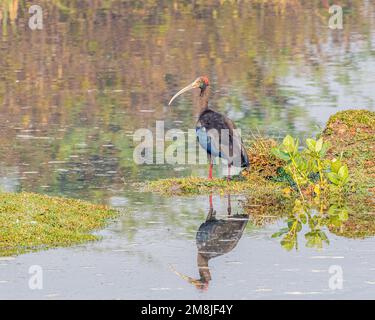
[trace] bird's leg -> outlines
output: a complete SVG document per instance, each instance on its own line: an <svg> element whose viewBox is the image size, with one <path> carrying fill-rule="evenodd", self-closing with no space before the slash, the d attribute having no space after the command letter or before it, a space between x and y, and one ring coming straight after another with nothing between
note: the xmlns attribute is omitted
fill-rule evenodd
<svg viewBox="0 0 375 320"><path fill-rule="evenodd" d="M211 180L212 180L212 175L213 165L211 162L209 168L209 172L208 179Z"/></svg>
<svg viewBox="0 0 375 320"><path fill-rule="evenodd" d="M232 215L231 214L231 201L230 194L228 194L228 209L227 207L228 216Z"/></svg>
<svg viewBox="0 0 375 320"><path fill-rule="evenodd" d="M231 177L230 174L230 170L231 166L232 165L228 164L228 170L227 181L230 181Z"/></svg>
<svg viewBox="0 0 375 320"><path fill-rule="evenodd" d="M209 206L210 206L208 214L206 220L206 222L214 219L216 214L216 211L214 211L213 207L212 194L210 194L209 197Z"/></svg>
<svg viewBox="0 0 375 320"><path fill-rule="evenodd" d="M212 171L213 167L212 158L210 154L209 156L209 161L210 165L209 168L209 172L208 179L211 180L212 180Z"/></svg>

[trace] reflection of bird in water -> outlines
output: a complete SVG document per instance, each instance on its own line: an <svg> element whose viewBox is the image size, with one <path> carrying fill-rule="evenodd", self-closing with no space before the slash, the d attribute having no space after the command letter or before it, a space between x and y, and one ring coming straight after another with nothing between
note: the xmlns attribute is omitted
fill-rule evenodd
<svg viewBox="0 0 375 320"><path fill-rule="evenodd" d="M198 251L197 256L197 261L200 277L199 279L194 279L183 275L175 271L180 276L184 279L193 284L199 289L207 290L211 276L208 264L210 259L226 254L235 248L241 237L248 221L248 215L231 215L231 206L230 195L228 195L228 205L227 209L228 215L228 219L215 219L216 212L213 208L212 201L212 195L209 196L210 208L206 220L199 228L196 235L196 243Z"/></svg>
<svg viewBox="0 0 375 320"><path fill-rule="evenodd" d="M210 164L208 178L212 180L212 175L213 161L215 157L223 158L228 161L228 179L230 179L230 169L232 165L239 168L245 168L249 167L249 161L247 153L243 145L241 137L237 131L234 122L224 115L217 112L208 106L209 92L210 92L209 81L207 77L199 77L194 82L182 89L171 98L169 105L173 102L173 100L183 93L193 89L199 89L200 93L198 99L199 117L196 127L196 132L199 143L206 151L208 155Z"/></svg>

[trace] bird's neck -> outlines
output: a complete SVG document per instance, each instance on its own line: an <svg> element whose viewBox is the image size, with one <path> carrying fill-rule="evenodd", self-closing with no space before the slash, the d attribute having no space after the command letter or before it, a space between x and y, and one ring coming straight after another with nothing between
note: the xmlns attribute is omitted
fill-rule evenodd
<svg viewBox="0 0 375 320"><path fill-rule="evenodd" d="M199 272L201 279L202 280L206 281L210 281L211 279L210 271L208 265L208 258L198 252L197 259L197 261Z"/></svg>
<svg viewBox="0 0 375 320"><path fill-rule="evenodd" d="M201 91L198 98L198 106L199 112L200 114L204 112L207 108L208 110L208 101L210 93L210 89L208 85L205 89L201 90Z"/></svg>

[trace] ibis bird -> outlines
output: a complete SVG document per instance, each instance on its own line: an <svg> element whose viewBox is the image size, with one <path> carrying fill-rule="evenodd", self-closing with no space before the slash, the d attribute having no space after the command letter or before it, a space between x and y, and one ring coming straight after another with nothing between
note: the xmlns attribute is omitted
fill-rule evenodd
<svg viewBox="0 0 375 320"><path fill-rule="evenodd" d="M242 236L248 222L249 216L245 214L236 214L232 215L230 195L228 197L227 211L228 215L227 219L216 219L216 212L213 207L212 200L212 194L209 198L210 205L207 217L205 222L201 224L196 234L197 256L197 264L200 278L197 279L184 275L173 269L172 270L179 276L190 283L196 286L196 288L203 290L207 290L211 279L211 275L209 267L209 261L212 259L226 254L233 250L237 245Z"/></svg>
<svg viewBox="0 0 375 320"><path fill-rule="evenodd" d="M230 170L232 165L239 168L249 168L249 159L240 136L233 121L226 116L210 108L208 104L210 89L209 79L205 76L200 76L193 82L176 93L170 100L169 105L180 95L192 89L199 89L198 105L199 115L196 127L196 133L199 144L207 151L209 162L209 170L208 179L212 179L213 162L215 157L223 158L227 161L228 169L228 181L230 178Z"/></svg>

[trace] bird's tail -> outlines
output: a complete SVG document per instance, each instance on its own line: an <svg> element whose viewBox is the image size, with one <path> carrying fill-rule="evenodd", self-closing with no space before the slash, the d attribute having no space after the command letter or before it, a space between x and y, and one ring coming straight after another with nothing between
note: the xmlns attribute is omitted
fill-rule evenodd
<svg viewBox="0 0 375 320"><path fill-rule="evenodd" d="M250 164L247 152L244 146L242 144L241 151L241 168L249 168L250 166Z"/></svg>

